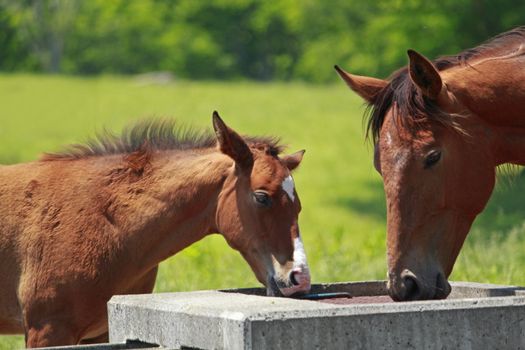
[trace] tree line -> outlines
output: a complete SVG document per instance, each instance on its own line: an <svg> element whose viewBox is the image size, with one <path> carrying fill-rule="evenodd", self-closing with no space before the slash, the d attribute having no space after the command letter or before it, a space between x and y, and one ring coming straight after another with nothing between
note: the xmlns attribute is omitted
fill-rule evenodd
<svg viewBox="0 0 525 350"><path fill-rule="evenodd" d="M432 58L442 55L455 53L478 44L494 35L522 24L525 17L525 2L512 0L443 0L438 2L419 0L387 0L369 1L347 0L213 0L0 0L0 71L24 71L86 75L101 74L133 74L152 71L169 71L178 77L190 79L212 79L301 80L313 82L327 82L336 79L332 66L337 63L354 73L385 77L396 68L406 64L406 49L413 48Z"/></svg>

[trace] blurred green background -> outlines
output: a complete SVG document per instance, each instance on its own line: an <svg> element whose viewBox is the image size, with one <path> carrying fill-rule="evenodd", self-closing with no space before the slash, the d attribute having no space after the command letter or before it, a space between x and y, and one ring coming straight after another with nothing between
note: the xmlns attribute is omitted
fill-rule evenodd
<svg viewBox="0 0 525 350"><path fill-rule="evenodd" d="M431 57L454 53L479 43L496 34L523 23L525 2L513 0L443 0L439 1L405 0L352 1L346 0L283 0L275 1L253 0L49 0L0 0L0 70L13 71L55 72L85 75L108 73L128 74L149 71L171 71L179 78L208 79L302 80L312 82L327 82L336 80L331 68L335 63L348 67L355 73L384 76L406 62L405 53L408 48L419 50Z"/></svg>
<svg viewBox="0 0 525 350"><path fill-rule="evenodd" d="M0 1L0 163L7 164L36 160L41 152L59 150L61 145L83 141L104 127L117 132L127 123L145 117L173 117L197 127L211 128L211 112L216 108L228 124L243 134L279 135L292 152L304 147L307 151L303 163L294 176L302 202L301 225L314 282L383 279L386 273L385 250L385 206L381 179L372 167L372 147L364 141L363 102L336 77L333 66L338 63L351 72L384 77L406 63L406 48L414 48L433 58L477 45L491 36L520 24L525 13L525 3L514 1L380 1L367 3L359 1L265 1L245 0L189 1L94 1ZM454 270L452 279L525 285L525 202L520 194L525 192L525 175L518 171L508 180L502 176L486 210L476 221ZM258 285L246 263L217 236L212 236L190 247L162 264L156 287L156 292L252 286ZM24 344L21 336L1 336L0 349L20 348Z"/></svg>

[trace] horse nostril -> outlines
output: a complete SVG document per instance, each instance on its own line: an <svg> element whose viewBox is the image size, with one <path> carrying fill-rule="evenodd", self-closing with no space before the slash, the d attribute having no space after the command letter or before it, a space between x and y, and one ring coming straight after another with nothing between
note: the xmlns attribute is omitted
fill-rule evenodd
<svg viewBox="0 0 525 350"><path fill-rule="evenodd" d="M295 277L296 271L292 271L289 278L292 284L295 285L299 285L299 283Z"/></svg>
<svg viewBox="0 0 525 350"><path fill-rule="evenodd" d="M404 298L402 299L407 300L417 300L420 295L421 291L416 278L411 276L407 276L403 277L403 282L405 289Z"/></svg>

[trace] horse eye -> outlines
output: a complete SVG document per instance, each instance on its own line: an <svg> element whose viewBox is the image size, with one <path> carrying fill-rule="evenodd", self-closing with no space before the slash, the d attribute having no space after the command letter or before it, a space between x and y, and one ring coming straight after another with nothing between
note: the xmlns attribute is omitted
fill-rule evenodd
<svg viewBox="0 0 525 350"><path fill-rule="evenodd" d="M424 168L426 169L431 167L439 161L441 157L441 152L439 151L431 151L426 157L424 161Z"/></svg>
<svg viewBox="0 0 525 350"><path fill-rule="evenodd" d="M260 191L255 191L253 194L254 199L257 204L263 207L267 207L271 206L271 199L267 192Z"/></svg>

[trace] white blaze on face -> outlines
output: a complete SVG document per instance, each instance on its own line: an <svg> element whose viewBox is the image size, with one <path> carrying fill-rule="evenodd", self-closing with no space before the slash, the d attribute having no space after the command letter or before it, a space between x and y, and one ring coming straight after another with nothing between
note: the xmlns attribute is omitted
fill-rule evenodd
<svg viewBox="0 0 525 350"><path fill-rule="evenodd" d="M306 254L304 249L304 245L300 236L299 236L294 239L294 254L293 252L294 267L299 267L308 269Z"/></svg>
<svg viewBox="0 0 525 350"><path fill-rule="evenodd" d="M293 202L295 198L294 193L294 183L293 179L290 174L283 180L282 185L283 190L287 193L288 196L291 200Z"/></svg>

